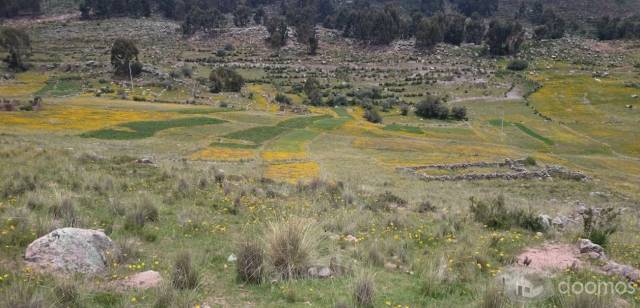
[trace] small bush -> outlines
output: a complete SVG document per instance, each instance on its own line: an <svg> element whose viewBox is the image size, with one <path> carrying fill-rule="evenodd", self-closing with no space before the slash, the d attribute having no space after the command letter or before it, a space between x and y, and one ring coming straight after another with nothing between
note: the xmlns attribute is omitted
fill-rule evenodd
<svg viewBox="0 0 640 308"><path fill-rule="evenodd" d="M544 226L540 218L533 213L532 212L517 208L513 209L508 209L505 204L504 198L501 194L496 200L486 201L478 201L471 197L471 212L475 220L493 229L503 229L507 230L514 226L516 226L535 232L541 232L545 230Z"/></svg>
<svg viewBox="0 0 640 308"><path fill-rule="evenodd" d="M419 116L424 118L433 119L447 119L449 116L449 109L445 106L443 104L441 99L437 97L433 96L428 96L426 99L417 104L415 113Z"/></svg>
<svg viewBox="0 0 640 308"><path fill-rule="evenodd" d="M466 107L461 107L457 106L452 108L451 113L452 118L456 120L461 121L467 120L467 111Z"/></svg>
<svg viewBox="0 0 640 308"><path fill-rule="evenodd" d="M408 105L404 104L400 106L400 111L402 116L407 116L409 114L410 108Z"/></svg>
<svg viewBox="0 0 640 308"><path fill-rule="evenodd" d="M365 273L356 279L354 289L354 302L357 307L367 308L374 307L375 291L375 284L373 275Z"/></svg>
<svg viewBox="0 0 640 308"><path fill-rule="evenodd" d="M314 225L302 219L292 219L286 222L276 223L271 224L269 233L266 240L268 257L277 274L284 279L294 279L306 275L308 268L315 259L317 246L319 241L319 234Z"/></svg>
<svg viewBox="0 0 640 308"><path fill-rule="evenodd" d="M587 238L593 242L604 247L607 246L610 236L618 230L620 211L613 208L596 209L588 208L581 214L583 221L583 237Z"/></svg>
<svg viewBox="0 0 640 308"><path fill-rule="evenodd" d="M375 110L374 109L370 109L365 111L364 118L368 121L372 123L382 123L383 120L379 113Z"/></svg>
<svg viewBox="0 0 640 308"><path fill-rule="evenodd" d="M405 207L408 203L407 201L396 195L388 191L384 193L376 196L374 200L364 207L368 209L374 211L381 211L379 210L390 211L399 207Z"/></svg>
<svg viewBox="0 0 640 308"><path fill-rule="evenodd" d="M529 65L527 61L518 59L512 61L507 65L507 69L514 71L522 71L528 68Z"/></svg>
<svg viewBox="0 0 640 308"><path fill-rule="evenodd" d="M183 290L186 289L194 289L198 286L199 282L199 275L195 268L193 267L191 257L189 253L182 253L177 256L174 264L171 276L171 280L172 284L175 288Z"/></svg>
<svg viewBox="0 0 640 308"><path fill-rule="evenodd" d="M436 207L432 205L430 201L424 201L418 205L417 210L418 213L422 213L435 212L437 208Z"/></svg>
<svg viewBox="0 0 640 308"><path fill-rule="evenodd" d="M262 282L263 266L265 257L264 255L264 251L260 243L256 241L244 241L239 244L238 248L237 263L236 261L238 278L245 282L258 284Z"/></svg>
<svg viewBox="0 0 640 308"><path fill-rule="evenodd" d="M209 79L211 83L210 86L210 92L217 93L225 91L232 92L239 92L244 85L245 82L243 77L233 69L221 67L212 71L210 74Z"/></svg>
<svg viewBox="0 0 640 308"><path fill-rule="evenodd" d="M526 157L524 164L528 166L536 166L537 164L537 162L535 158L531 156L527 156L529 157Z"/></svg>
<svg viewBox="0 0 640 308"><path fill-rule="evenodd" d="M291 99L287 96L281 93L278 93L275 98L276 102L280 103L278 104L291 105Z"/></svg>

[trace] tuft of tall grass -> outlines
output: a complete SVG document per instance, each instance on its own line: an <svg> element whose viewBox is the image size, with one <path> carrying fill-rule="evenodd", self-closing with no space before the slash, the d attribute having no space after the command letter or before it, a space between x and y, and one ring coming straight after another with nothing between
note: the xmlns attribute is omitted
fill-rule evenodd
<svg viewBox="0 0 640 308"><path fill-rule="evenodd" d="M263 247L258 241L252 240L247 240L239 243L237 250L237 256L236 267L238 278L242 281L250 283L258 284L263 281L265 254Z"/></svg>
<svg viewBox="0 0 640 308"><path fill-rule="evenodd" d="M308 269L315 260L317 255L317 248L321 237L318 229L310 221L297 218L292 218L288 221L272 223L268 234L266 238L268 258L276 273L283 279L294 279L306 275Z"/></svg>
<svg viewBox="0 0 640 308"><path fill-rule="evenodd" d="M183 252L178 255L174 263L172 272L171 277L171 281L174 288L183 290L186 289L195 289L199 284L200 279L199 274L195 267L193 266L191 256L188 252Z"/></svg>
<svg viewBox="0 0 640 308"><path fill-rule="evenodd" d="M503 292L498 289L494 287L491 287L486 289L482 297L479 307L482 308L505 308L510 307L508 298L504 294Z"/></svg>
<svg viewBox="0 0 640 308"><path fill-rule="evenodd" d="M540 218L535 213L519 208L508 209L506 206L504 198L501 194L496 200L482 201L471 198L470 210L475 220L493 229L503 229L507 230L515 226L517 226L530 231L537 232L545 231L545 228Z"/></svg>
<svg viewBox="0 0 640 308"><path fill-rule="evenodd" d="M375 295L376 291L376 287L373 274L366 272L362 272L356 279L354 285L353 294L354 302L357 307L365 308L369 308L374 307Z"/></svg>

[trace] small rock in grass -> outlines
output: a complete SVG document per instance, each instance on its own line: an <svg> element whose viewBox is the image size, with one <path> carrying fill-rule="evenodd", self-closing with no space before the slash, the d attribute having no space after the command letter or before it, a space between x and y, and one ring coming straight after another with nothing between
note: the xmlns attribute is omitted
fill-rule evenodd
<svg viewBox="0 0 640 308"><path fill-rule="evenodd" d="M231 254L227 259L227 261L231 263L232 262L236 262L237 260L237 256L236 258L235 254Z"/></svg>
<svg viewBox="0 0 640 308"><path fill-rule="evenodd" d="M322 267L318 272L318 277L323 278L327 278L331 276L331 269L330 271L329 267Z"/></svg>
<svg viewBox="0 0 640 308"><path fill-rule="evenodd" d="M348 235L345 237L345 241L352 242L356 242L357 240L358 239L354 236L352 235Z"/></svg>
<svg viewBox="0 0 640 308"><path fill-rule="evenodd" d="M389 270L396 270L398 267L399 266L395 264L390 262L388 262L384 264L384 267Z"/></svg>
<svg viewBox="0 0 640 308"><path fill-rule="evenodd" d="M318 269L315 267L310 267L307 272L308 276L311 277L318 277Z"/></svg>
<svg viewBox="0 0 640 308"><path fill-rule="evenodd" d="M115 282L116 288L125 289L139 289L143 290L157 287L161 284L163 280L161 276L158 272L150 270L132 275L124 279Z"/></svg>

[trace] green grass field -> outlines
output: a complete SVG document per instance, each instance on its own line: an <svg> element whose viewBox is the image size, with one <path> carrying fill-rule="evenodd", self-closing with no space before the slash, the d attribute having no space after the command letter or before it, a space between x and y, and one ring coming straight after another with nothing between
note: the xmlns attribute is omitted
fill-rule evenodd
<svg viewBox="0 0 640 308"><path fill-rule="evenodd" d="M221 124L224 121L212 118L186 118L182 119L177 119L162 121L155 121L133 122L118 125L123 130L107 129L84 133L80 136L84 138L89 138L113 140L129 140L149 138L161 131L173 128L186 127Z"/></svg>

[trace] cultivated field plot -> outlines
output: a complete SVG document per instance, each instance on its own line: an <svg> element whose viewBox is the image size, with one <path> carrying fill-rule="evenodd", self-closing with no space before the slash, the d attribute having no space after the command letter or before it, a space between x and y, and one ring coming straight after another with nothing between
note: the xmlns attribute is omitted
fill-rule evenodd
<svg viewBox="0 0 640 308"><path fill-rule="evenodd" d="M25 102L41 96L43 105L38 110L0 110L0 295L9 298L63 298L68 289L78 307L215 307L352 307L354 287L364 277L376 283L375 307L460 307L480 305L500 274L516 265L523 251L552 243L573 246L581 236L587 208L600 212L612 207L621 211L604 244L609 260L640 268L640 67L640 49L631 42L608 56L589 51L592 41L573 37L524 46L521 57L530 63L524 71L506 70L510 57L494 58L481 54L476 46L439 45L427 53L408 48L405 40L383 48L360 44L320 27L321 50L317 56L308 56L306 47L293 39L277 52L265 45L266 30L260 26L181 38L179 24L162 18L86 20L74 18L27 24L33 42L32 69L0 79L0 98ZM102 275L64 278L42 273L24 261L25 249L35 239L64 226L104 231L122 251L106 258ZM144 71L136 78L114 78L108 50L118 36L137 42ZM599 261L578 254L583 266L558 270L553 279L620 281L620 277L605 275ZM445 108L466 107L465 119L427 118L416 115L417 104L433 95L440 97ZM244 82L238 92L216 89L209 75L222 67L238 73ZM163 282L155 288L122 288L125 278L147 271L157 271ZM259 284L242 277L241 260L254 257L261 264ZM303 251L293 261L303 264L293 269L281 265L277 254L290 248ZM304 88L312 77L323 94L314 98L331 104L313 104L314 94ZM558 51L565 48L591 61L570 61ZM640 305L640 293L618 297L630 306ZM553 297L533 307L559 307L564 298ZM183 269L196 283L175 284ZM366 120L372 109L377 111L381 121ZM75 307L71 301L54 305Z"/></svg>

